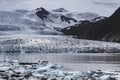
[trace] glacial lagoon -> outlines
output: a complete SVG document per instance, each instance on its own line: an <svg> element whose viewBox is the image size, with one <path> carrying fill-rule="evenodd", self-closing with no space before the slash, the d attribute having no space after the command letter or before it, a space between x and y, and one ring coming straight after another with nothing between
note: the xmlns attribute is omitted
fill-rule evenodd
<svg viewBox="0 0 120 80"><path fill-rule="evenodd" d="M3 57L7 57L7 58L12 60L14 59L19 61L20 62L35 62L39 61L48 60L50 63L63 65L64 68L63 69L67 71L85 71L92 70L96 70L100 69L98 70L109 71L120 71L120 54L118 53L109 53L111 54L107 53L80 53L82 54L75 53L71 53L67 54L63 53L23 53L19 54L19 53L10 54L6 53L8 54L1 53L3 54L0 54L1 59Z"/></svg>

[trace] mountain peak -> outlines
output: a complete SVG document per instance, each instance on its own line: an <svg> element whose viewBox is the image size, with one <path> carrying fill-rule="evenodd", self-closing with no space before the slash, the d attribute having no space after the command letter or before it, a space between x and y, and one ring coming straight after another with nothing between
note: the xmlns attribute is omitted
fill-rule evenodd
<svg viewBox="0 0 120 80"><path fill-rule="evenodd" d="M42 10L47 11L42 7L38 8L36 10L40 11L44 11Z"/></svg>
<svg viewBox="0 0 120 80"><path fill-rule="evenodd" d="M39 16L43 21L44 17L45 19L49 13L47 10L42 7L40 8L35 9L38 11L36 12L37 16Z"/></svg>
<svg viewBox="0 0 120 80"><path fill-rule="evenodd" d="M120 7L113 13L114 14L109 17L115 20L120 20Z"/></svg>
<svg viewBox="0 0 120 80"><path fill-rule="evenodd" d="M63 8L59 8L52 11L56 12L69 12L65 9Z"/></svg>

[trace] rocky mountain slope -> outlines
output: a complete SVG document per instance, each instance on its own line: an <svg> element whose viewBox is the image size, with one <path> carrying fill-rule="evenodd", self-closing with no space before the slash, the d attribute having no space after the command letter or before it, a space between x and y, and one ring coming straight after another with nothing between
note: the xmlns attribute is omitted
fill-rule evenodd
<svg viewBox="0 0 120 80"><path fill-rule="evenodd" d="M83 21L80 23L76 25L65 28L61 30L62 32L66 34L78 36L76 37L83 39L99 40L109 41L116 42L120 42L120 8L118 8L110 17L98 20L99 21Z"/></svg>

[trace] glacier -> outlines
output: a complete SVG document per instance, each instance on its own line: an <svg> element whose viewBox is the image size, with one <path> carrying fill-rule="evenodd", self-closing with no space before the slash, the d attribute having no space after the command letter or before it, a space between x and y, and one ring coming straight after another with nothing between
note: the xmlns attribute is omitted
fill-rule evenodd
<svg viewBox="0 0 120 80"><path fill-rule="evenodd" d="M46 35L21 35L17 36L1 36L0 39L0 53L119 53L120 51L120 44L118 43L107 42L95 41L90 40L78 39L72 38L72 36L62 36L58 35L60 36Z"/></svg>

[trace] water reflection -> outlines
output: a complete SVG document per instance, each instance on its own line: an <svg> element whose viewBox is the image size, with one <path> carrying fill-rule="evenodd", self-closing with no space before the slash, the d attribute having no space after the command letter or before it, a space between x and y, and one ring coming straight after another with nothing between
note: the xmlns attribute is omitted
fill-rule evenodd
<svg viewBox="0 0 120 80"><path fill-rule="evenodd" d="M26 54L19 54L15 53L17 54L0 54L1 57L6 57L6 56L10 59L16 59L20 61L21 62L35 62L39 60L47 60L51 62L52 63L57 63L62 65L66 68L63 69L68 70L95 70L99 69L106 70L120 70L120 64L119 66L120 60L120 54L105 54L101 53L91 54L90 53L78 54L73 53L69 54L61 53L62 54L53 53L55 54L50 53L41 54L36 53L28 54L24 53Z"/></svg>
<svg viewBox="0 0 120 80"><path fill-rule="evenodd" d="M53 53L54 54L50 53L45 53L41 54L35 53L31 53L29 54L25 53L21 54L23 53L19 54L20 53L12 54L6 54L2 53L4 54L0 54L1 57L7 57L11 59L16 59L22 62L26 62L26 61L28 62L40 60L48 60L52 62L59 62L63 63L66 62L70 63L74 62L72 63L87 62L96 62L94 61L101 62L118 62L119 64L120 58L120 54L114 54L116 53L112 54L97 53L95 54L91 53L90 55L90 53L76 54L75 53L71 54L73 53L69 54L60 53L62 54L55 53L57 54Z"/></svg>

